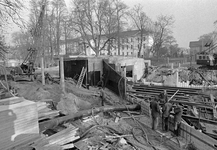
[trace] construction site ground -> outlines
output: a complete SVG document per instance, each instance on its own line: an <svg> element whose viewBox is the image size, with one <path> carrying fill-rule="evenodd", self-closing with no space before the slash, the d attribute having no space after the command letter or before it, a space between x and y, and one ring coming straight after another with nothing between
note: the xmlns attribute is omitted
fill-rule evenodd
<svg viewBox="0 0 217 150"><path fill-rule="evenodd" d="M149 117L143 114L139 111L134 112L126 111L124 112L114 112L94 114L86 118L84 118L71 122L70 123L76 127L78 127L81 133L84 133L92 127L95 126L108 126L116 129L117 133L120 133L122 136L111 133L111 131L103 127L100 129L95 128L87 133L84 137L78 141L77 140L74 144L77 148L82 150L95 149L104 149L102 150L111 149L139 149L143 150L145 149L149 150L153 149L166 150L188 149L189 144L181 139L182 138L173 137L171 132L166 133L162 132L161 127L161 120L157 132L151 129L151 121ZM101 106L101 99L98 95L99 91L97 87L90 87L90 89L81 88L77 88L75 82L71 79L65 80L65 84L67 95L64 96L73 99L79 99L76 108L72 107L73 103L67 103L67 105L59 105L60 101L63 100L64 95L61 92L61 88L60 84L56 83L50 83L43 86L39 78L33 82L10 82L11 86L17 90L18 96L24 97L25 99L37 102L44 100L52 100L57 108L61 111L66 115L74 112L72 111L78 111L97 108ZM130 103L129 102L122 100L115 94L109 90L105 88L107 100L105 105L108 106L112 105L117 106L122 104L126 105ZM57 67L49 69L45 71L48 72L53 76L57 77L59 73ZM117 137L109 138L109 135L116 135ZM68 110L71 109L77 109L64 112L64 109ZM67 94L71 92L73 95Z"/></svg>

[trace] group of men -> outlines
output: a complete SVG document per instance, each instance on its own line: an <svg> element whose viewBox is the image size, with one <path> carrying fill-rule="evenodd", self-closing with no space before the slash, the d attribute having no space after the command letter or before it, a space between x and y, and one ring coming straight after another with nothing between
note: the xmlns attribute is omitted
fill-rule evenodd
<svg viewBox="0 0 217 150"><path fill-rule="evenodd" d="M163 93L162 93L158 96L153 99L152 100L150 103L151 112L152 120L152 129L155 130L156 130L158 126L159 118L162 117L162 130L167 132L168 130L169 132L169 120L170 114L173 109L174 112L174 133L177 137L178 136L180 135L180 131L181 119L183 111L182 106L178 103L175 104L175 107L172 106L174 106L171 102L170 104L170 100L168 100L167 92L165 89ZM162 108L160 107L160 103L162 104Z"/></svg>

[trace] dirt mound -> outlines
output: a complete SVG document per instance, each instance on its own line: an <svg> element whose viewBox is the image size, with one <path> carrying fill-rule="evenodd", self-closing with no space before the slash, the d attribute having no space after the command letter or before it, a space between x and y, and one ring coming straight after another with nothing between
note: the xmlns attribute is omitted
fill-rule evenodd
<svg viewBox="0 0 217 150"><path fill-rule="evenodd" d="M67 93L66 95L62 94L60 99L61 99L59 103L57 105L57 109L61 111L62 113L66 115L70 114L74 114L75 113L79 111L77 110L84 110L89 109L91 108L91 104L89 102L82 100L75 95L71 93Z"/></svg>

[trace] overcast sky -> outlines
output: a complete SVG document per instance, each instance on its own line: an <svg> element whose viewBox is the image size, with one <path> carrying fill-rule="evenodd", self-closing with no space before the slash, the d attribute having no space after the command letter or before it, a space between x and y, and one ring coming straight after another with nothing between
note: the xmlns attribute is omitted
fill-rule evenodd
<svg viewBox="0 0 217 150"><path fill-rule="evenodd" d="M173 34L176 39L179 46L188 48L189 46L189 41L191 41L198 40L199 36L210 32L214 31L214 21L217 20L217 0L124 0L124 2L130 6L135 5L133 4L139 3L143 5L144 6L144 10L149 17L154 20L159 14L168 15L173 15L175 19L175 21L173 29Z"/></svg>
<svg viewBox="0 0 217 150"><path fill-rule="evenodd" d="M153 20L155 20L157 16L161 14L166 15L173 15L175 19L175 21L173 29L173 34L177 41L177 42L181 48L182 47L188 48L189 46L189 42L191 41L198 40L199 36L210 32L214 31L214 21L217 20L217 0L121 0L124 2L130 7L134 5L139 3L144 6L144 10L149 17ZM69 0L65 0L67 4Z"/></svg>

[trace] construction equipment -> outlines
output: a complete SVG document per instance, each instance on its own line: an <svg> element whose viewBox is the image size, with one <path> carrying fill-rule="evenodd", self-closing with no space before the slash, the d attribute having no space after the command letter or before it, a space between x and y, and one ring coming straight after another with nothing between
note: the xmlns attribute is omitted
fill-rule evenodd
<svg viewBox="0 0 217 150"><path fill-rule="evenodd" d="M76 87L80 88L83 82L84 77L86 73L87 69L86 67L82 67L82 70L77 83Z"/></svg>
<svg viewBox="0 0 217 150"><path fill-rule="evenodd" d="M196 63L197 65L201 65L201 68L206 68L210 69L214 68L213 69L217 68L217 53L213 53L213 52L217 47L217 43L213 44L211 43L213 42L208 42L210 43L206 43L205 46L205 47L209 47L207 49L203 51L196 54Z"/></svg>
<svg viewBox="0 0 217 150"><path fill-rule="evenodd" d="M33 39L33 45L27 50L29 51L26 57L21 65L17 67L11 67L10 69L10 73L15 76L15 75L22 76L24 75L25 76L27 75L30 79L31 81L34 80L34 75L35 69L34 67L37 55L37 53L40 47L39 45L41 44L41 37L43 24L43 20L45 12L46 0L44 0L42 5L39 17L36 24L35 28L32 29L31 32Z"/></svg>
<svg viewBox="0 0 217 150"><path fill-rule="evenodd" d="M0 65L0 73L1 77L0 82L0 99L3 99L8 98L14 96L13 91L12 93L12 88L9 84L8 79L7 72L6 68L2 65Z"/></svg>

